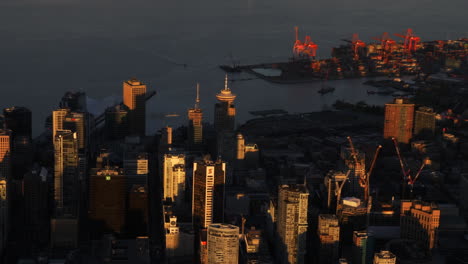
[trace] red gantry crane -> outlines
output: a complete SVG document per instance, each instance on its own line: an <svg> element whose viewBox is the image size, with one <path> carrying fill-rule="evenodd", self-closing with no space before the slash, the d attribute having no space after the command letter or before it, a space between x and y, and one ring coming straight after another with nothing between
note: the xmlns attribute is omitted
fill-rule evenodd
<svg viewBox="0 0 468 264"><path fill-rule="evenodd" d="M385 62L388 61L388 57L391 53L393 51L393 47L396 45L396 41L390 38L388 33L386 32L379 38L373 37L373 39L379 41L381 44L382 54L382 58Z"/></svg>
<svg viewBox="0 0 468 264"><path fill-rule="evenodd" d="M357 33L354 33L351 41L347 39L341 39L351 44L352 50L353 51L354 59L357 60L359 59L359 50L365 48L366 46L366 45L363 41L359 39L359 37Z"/></svg>
<svg viewBox="0 0 468 264"><path fill-rule="evenodd" d="M303 42L299 40L298 32L298 28L296 25L295 30L295 42L293 48L293 55L297 57L306 56L310 58L315 58L316 56L316 52L318 48L318 45L312 41L310 36L305 36L305 41Z"/></svg>
<svg viewBox="0 0 468 264"><path fill-rule="evenodd" d="M412 29L410 28L408 28L406 33L405 35L399 34L393 34L396 36L400 37L404 39L404 48L407 53L412 53L416 51L417 47L420 43L421 41L420 37L415 36Z"/></svg>
<svg viewBox="0 0 468 264"><path fill-rule="evenodd" d="M414 186L426 164L427 160L423 160L419 169L415 175L413 177L411 174L411 170L405 167L405 163L401 155L397 140L393 137L392 140L394 144L398 158L399 158L400 165L402 172L403 179L403 183L405 183L409 185L412 191Z"/></svg>
<svg viewBox="0 0 468 264"><path fill-rule="evenodd" d="M368 171L360 178L359 182L360 186L364 188L364 196L366 203L369 199L370 193L370 177L375 167L375 164L378 156L382 147L381 145L378 145L373 157L371 164ZM347 137L351 148L351 154L353 157L354 161L356 165L355 166L358 164L357 153L355 149L354 145L350 136Z"/></svg>

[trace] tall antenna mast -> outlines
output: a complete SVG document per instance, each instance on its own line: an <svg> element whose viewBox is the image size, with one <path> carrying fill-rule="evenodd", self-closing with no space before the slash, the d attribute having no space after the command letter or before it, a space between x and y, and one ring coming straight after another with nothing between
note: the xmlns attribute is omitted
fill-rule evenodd
<svg viewBox="0 0 468 264"><path fill-rule="evenodd" d="M200 105L199 107L200 102L199 91L199 83L197 83L196 90L197 91L196 96L195 109L199 109Z"/></svg>
<svg viewBox="0 0 468 264"><path fill-rule="evenodd" d="M230 90L228 87L228 76L226 73L225 78L225 85L224 90Z"/></svg>

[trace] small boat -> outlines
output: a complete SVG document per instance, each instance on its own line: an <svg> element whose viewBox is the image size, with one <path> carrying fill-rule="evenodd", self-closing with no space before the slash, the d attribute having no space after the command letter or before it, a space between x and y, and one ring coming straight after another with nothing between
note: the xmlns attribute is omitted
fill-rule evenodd
<svg viewBox="0 0 468 264"><path fill-rule="evenodd" d="M324 94L333 92L336 89L333 87L327 86L329 87L324 87L319 90L318 89L318 93L322 94L322 95Z"/></svg>

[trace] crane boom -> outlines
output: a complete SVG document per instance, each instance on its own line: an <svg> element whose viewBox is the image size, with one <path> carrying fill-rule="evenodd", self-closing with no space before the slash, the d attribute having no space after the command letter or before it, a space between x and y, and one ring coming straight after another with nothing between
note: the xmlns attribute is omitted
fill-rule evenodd
<svg viewBox="0 0 468 264"><path fill-rule="evenodd" d="M340 183L337 190L336 189L337 194L337 198L336 213L338 212L338 207L341 197L341 195L342 189L348 178L351 171L352 170L348 170L344 179L343 182Z"/></svg>
<svg viewBox="0 0 468 264"><path fill-rule="evenodd" d="M357 157L357 155L354 145L350 136L347 137L347 138L349 142L351 149L351 153L353 157L355 162L355 166L357 166L358 162Z"/></svg>
<svg viewBox="0 0 468 264"><path fill-rule="evenodd" d="M407 175L406 170L400 153L400 149L399 149L397 140L393 137L392 136L392 140L394 143L397 155L399 159L400 165L402 172L404 181L405 179L406 181Z"/></svg>
<svg viewBox="0 0 468 264"><path fill-rule="evenodd" d="M375 166L376 160L379 154L382 147L383 146L379 145L376 150L370 167L368 172L366 174L366 178L365 191L364 193L365 197L365 201L369 201L368 200L370 196L369 192L370 190L370 177L372 173Z"/></svg>
<svg viewBox="0 0 468 264"><path fill-rule="evenodd" d="M414 185L414 184L418 178L426 164L426 163L427 162L423 161L420 167L420 168L414 178L410 178L410 184L413 185Z"/></svg>

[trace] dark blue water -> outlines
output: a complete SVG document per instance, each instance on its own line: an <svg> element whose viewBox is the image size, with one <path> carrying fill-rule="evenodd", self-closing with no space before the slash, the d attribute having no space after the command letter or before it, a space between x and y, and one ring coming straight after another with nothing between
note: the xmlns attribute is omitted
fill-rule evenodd
<svg viewBox="0 0 468 264"><path fill-rule="evenodd" d="M148 133L153 132L162 125L185 122L185 111L194 104L196 82L200 82L202 105L207 119L212 120L216 93L223 87L224 73L217 68L218 64L229 63L229 53L242 64L286 60L291 54L295 25L299 26L301 37L308 33L319 46L319 57L328 57L332 46L339 43L341 38L350 38L353 33L359 33L361 38L366 41L385 32L399 33L410 27L424 40L466 37L468 0L435 1L429 0L250 0L221 1L217 0L190 1L186 0L157 1L151 0L1 0L0 7L0 108L21 104L32 109L34 117L34 135L41 132L44 119L56 106L61 96L68 90L84 90L93 100L94 109L116 100L121 94L121 82L131 77L136 77L149 84L149 88L157 90L159 94L148 102ZM247 111L279 108L294 112L312 111L329 108L336 99L345 99L352 102L365 100L372 104L384 104L390 97L368 96L361 80L351 80L329 83L337 88L333 94L319 96L320 84L279 85L257 80L233 83L231 87L237 95L238 122L251 118ZM180 113L180 118L161 118L167 113ZM250 76L243 74L231 78L246 78Z"/></svg>

